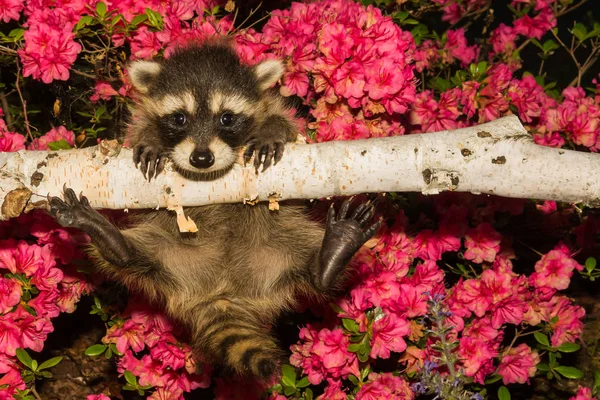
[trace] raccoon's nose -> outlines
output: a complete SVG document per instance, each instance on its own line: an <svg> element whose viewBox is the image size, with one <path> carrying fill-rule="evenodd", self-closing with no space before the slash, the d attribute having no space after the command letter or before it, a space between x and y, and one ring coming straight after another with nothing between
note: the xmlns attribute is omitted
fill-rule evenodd
<svg viewBox="0 0 600 400"><path fill-rule="evenodd" d="M214 164L215 158L212 152L208 151L194 151L190 156L189 160L191 165L197 168L208 168Z"/></svg>

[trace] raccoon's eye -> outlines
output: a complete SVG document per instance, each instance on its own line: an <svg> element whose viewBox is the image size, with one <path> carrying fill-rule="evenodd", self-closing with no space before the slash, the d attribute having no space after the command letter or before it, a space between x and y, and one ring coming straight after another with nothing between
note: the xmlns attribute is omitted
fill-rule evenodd
<svg viewBox="0 0 600 400"><path fill-rule="evenodd" d="M182 126L187 122L187 118L186 118L185 114L181 113L177 113L172 115L172 121L173 121L175 125Z"/></svg>
<svg viewBox="0 0 600 400"><path fill-rule="evenodd" d="M233 123L234 119L234 115L229 112L226 112L221 115L220 120L221 125L225 126L225 127L229 126Z"/></svg>

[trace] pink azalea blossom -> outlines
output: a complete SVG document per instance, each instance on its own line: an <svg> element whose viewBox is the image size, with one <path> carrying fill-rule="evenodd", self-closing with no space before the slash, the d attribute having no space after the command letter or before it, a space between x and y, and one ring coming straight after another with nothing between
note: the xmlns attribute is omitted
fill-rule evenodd
<svg viewBox="0 0 600 400"><path fill-rule="evenodd" d="M506 385L512 383L526 383L529 379L535 375L537 369L537 365L540 361L540 357L536 351L532 351L530 347L525 344L520 344L520 345L509 350L507 354L502 357L497 373L501 376L504 384Z"/></svg>
<svg viewBox="0 0 600 400"><path fill-rule="evenodd" d="M24 144L26 140L25 136L17 133L7 131L3 129L0 129L0 152L14 152L25 149L25 145Z"/></svg>
<svg viewBox="0 0 600 400"><path fill-rule="evenodd" d="M111 398L104 394L97 394L92 395L88 395L86 398L86 400L111 400L109 399Z"/></svg>
<svg viewBox="0 0 600 400"><path fill-rule="evenodd" d="M500 249L501 235L493 229L489 223L482 223L475 228L468 230L465 236L465 246L467 249L464 254L465 258L476 263L481 263L484 261L493 262L497 253Z"/></svg>
<svg viewBox="0 0 600 400"><path fill-rule="evenodd" d="M574 270L582 270L584 267L572 258L560 248L552 250L543 256L535 265L536 272L530 275L530 283L536 287L541 287L545 286L559 290L563 290L568 287Z"/></svg>
<svg viewBox="0 0 600 400"><path fill-rule="evenodd" d="M376 321L373 325L373 331L371 343L371 358L381 358L386 359L390 357L390 352L403 352L407 347L406 343L402 337L408 335L410 331L410 325L408 321L399 317L393 313L388 313L382 318Z"/></svg>
<svg viewBox="0 0 600 400"><path fill-rule="evenodd" d="M405 380L390 373L377 374L373 372L368 375L369 382L362 385L356 395L356 400L386 400L390 399L405 400L410 400L414 399L414 394L408 383Z"/></svg>
<svg viewBox="0 0 600 400"><path fill-rule="evenodd" d="M16 305L20 302L21 296L21 286L18 282L13 279L8 279L0 276L0 314L4 314L8 312Z"/></svg>
<svg viewBox="0 0 600 400"><path fill-rule="evenodd" d="M576 396L570 397L569 400L597 400L597 398L593 397L592 390L589 388L580 386L577 391Z"/></svg>

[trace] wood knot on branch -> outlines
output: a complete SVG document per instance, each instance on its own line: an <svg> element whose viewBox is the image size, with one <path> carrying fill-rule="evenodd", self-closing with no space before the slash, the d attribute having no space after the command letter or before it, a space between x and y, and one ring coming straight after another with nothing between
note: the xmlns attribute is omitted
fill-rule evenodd
<svg viewBox="0 0 600 400"><path fill-rule="evenodd" d="M12 190L6 195L3 203L0 210L2 217L8 219L18 217L24 211L27 206L32 195L32 193L29 189L25 188L18 188Z"/></svg>

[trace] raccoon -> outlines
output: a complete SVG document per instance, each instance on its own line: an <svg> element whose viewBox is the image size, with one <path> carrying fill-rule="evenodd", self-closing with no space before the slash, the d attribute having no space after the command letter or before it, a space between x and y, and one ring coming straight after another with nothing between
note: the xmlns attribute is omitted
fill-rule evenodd
<svg viewBox="0 0 600 400"><path fill-rule="evenodd" d="M269 380L285 355L270 328L284 311L292 311L298 294L324 298L339 285L347 264L362 245L378 231L383 221L374 221L374 206L367 201L351 209L353 198L344 200L338 212L331 206L324 224L313 221L301 204L282 202L278 211L270 211L267 204L224 204L187 208L185 213L197 223L198 233L179 233L175 215L167 210L150 210L131 217L128 227L120 229L91 207L85 196L65 187L63 197L49 197L49 211L62 226L79 228L92 238L89 253L99 271L162 307L168 315L187 329L193 349L203 359L222 368L227 373ZM242 152L247 163L254 157L254 169L264 171L282 159L285 144L296 139L298 132L290 111L273 87L283 73L282 62L270 59L251 67L243 65L233 49L226 43L208 42L180 48L167 59L131 62L128 69L133 85L139 95L134 105L127 138L133 146L134 160L146 179L151 179L163 170L168 158L180 174L189 179L214 179L228 173Z"/></svg>

